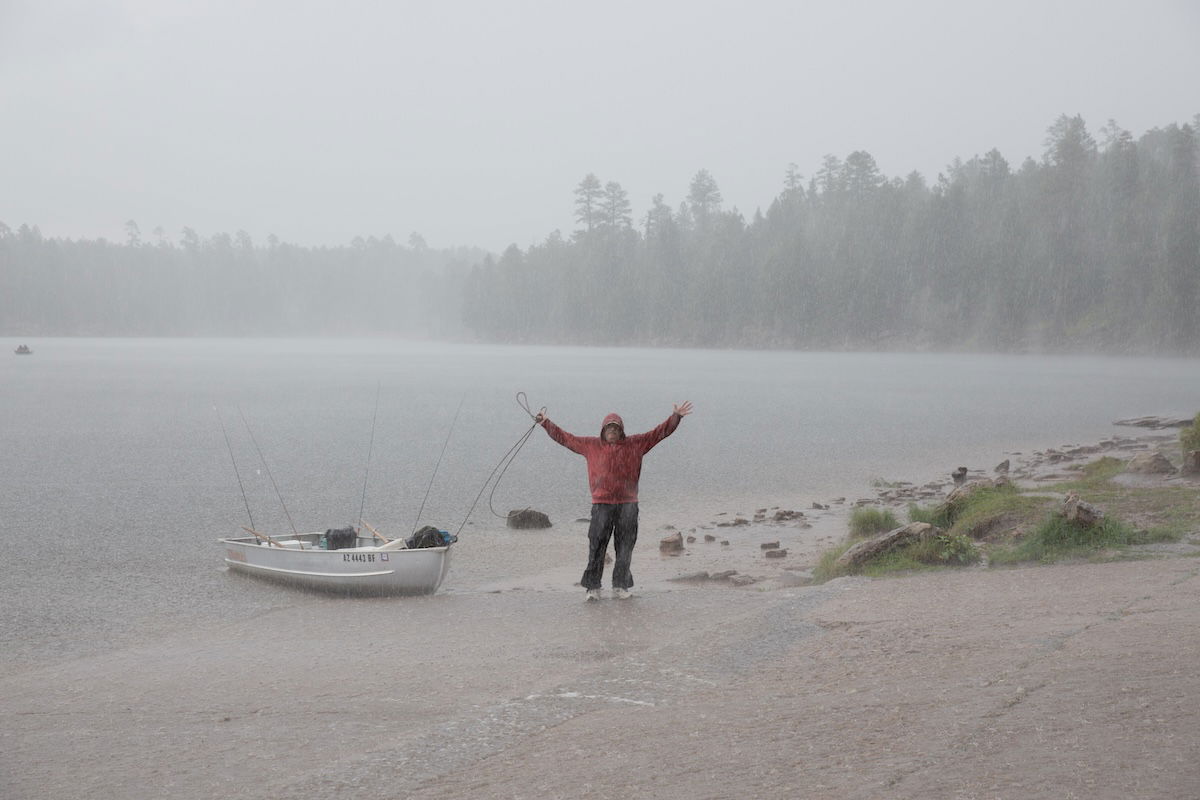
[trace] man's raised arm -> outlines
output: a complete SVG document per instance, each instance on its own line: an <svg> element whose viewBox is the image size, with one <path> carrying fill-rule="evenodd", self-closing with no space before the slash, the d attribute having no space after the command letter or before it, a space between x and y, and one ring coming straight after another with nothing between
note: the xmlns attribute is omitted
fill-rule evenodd
<svg viewBox="0 0 1200 800"><path fill-rule="evenodd" d="M647 452L677 429L683 417L692 413L693 408L689 400L683 403L675 405L672 413L666 420L651 431L631 437L639 446L643 453Z"/></svg>
<svg viewBox="0 0 1200 800"><path fill-rule="evenodd" d="M543 413L538 413L534 420L541 425L552 439L561 445L578 454L584 454L582 438L565 431L554 423Z"/></svg>

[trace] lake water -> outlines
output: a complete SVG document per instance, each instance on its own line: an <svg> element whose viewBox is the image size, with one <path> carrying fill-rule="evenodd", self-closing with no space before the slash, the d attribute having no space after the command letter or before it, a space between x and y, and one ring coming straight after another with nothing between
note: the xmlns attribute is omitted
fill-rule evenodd
<svg viewBox="0 0 1200 800"><path fill-rule="evenodd" d="M22 666L145 641L166 631L320 599L226 573L216 538L240 534L248 515L220 425L225 424L257 529L284 533L290 526L240 414L250 425L295 525L303 531L342 526L357 520L366 476L365 519L389 535L411 531L444 442L445 452L420 520L455 532L491 470L531 425L513 397L520 390L568 431L595 435L606 412L621 412L631 433L652 428L684 399L695 403L695 413L647 458L641 486L643 527L696 524L717 514L773 506L801 508L837 495L865 496L873 478L920 480L942 477L959 464L988 469L1010 452L1097 441L1116 432L1113 419L1149 414L1188 415L1200 408L1200 363L1195 360L1017 356L864 354L475 346L360 340L29 340L34 356L0 358L0 524L7 547L0 598L0 665ZM466 525L444 592L480 592L503 575L530 574L561 564L572 577L582 568L581 518L589 509L583 461L535 431L494 493L497 512L529 506L548 512L556 526L544 534L511 533L489 509L486 492Z"/></svg>

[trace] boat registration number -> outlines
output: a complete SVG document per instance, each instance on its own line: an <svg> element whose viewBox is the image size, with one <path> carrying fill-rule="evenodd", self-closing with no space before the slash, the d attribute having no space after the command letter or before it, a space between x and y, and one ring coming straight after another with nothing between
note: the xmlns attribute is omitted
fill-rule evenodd
<svg viewBox="0 0 1200 800"><path fill-rule="evenodd" d="M372 553L343 553L343 562L376 562L376 554Z"/></svg>

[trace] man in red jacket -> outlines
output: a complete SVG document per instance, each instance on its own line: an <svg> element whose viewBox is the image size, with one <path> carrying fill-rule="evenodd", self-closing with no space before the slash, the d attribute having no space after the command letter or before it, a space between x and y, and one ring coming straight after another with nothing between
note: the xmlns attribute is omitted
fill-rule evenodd
<svg viewBox="0 0 1200 800"><path fill-rule="evenodd" d="M675 406L669 418L651 431L633 436L625 436L622 419L616 414L605 416L600 437L581 437L565 432L541 413L536 418L551 438L568 449L585 457L593 503L589 531L589 559L581 581L588 601L599 601L604 559L610 537L614 538L615 562L612 577L613 595L619 599L628 599L633 582L630 566L638 527L638 486L643 456L658 443L675 431L683 417L691 413L693 404L686 402Z"/></svg>

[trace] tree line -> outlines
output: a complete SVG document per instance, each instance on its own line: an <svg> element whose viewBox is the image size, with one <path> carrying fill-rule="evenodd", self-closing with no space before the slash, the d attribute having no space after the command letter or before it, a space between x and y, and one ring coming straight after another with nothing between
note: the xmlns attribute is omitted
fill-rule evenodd
<svg viewBox="0 0 1200 800"><path fill-rule="evenodd" d="M474 267L465 285L466 324L480 337L502 341L824 349L902 349L1199 353L1200 341L1200 185L1196 125L1170 125L1137 138L1111 121L1094 138L1081 117L1063 115L1048 129L1043 158L1012 166L996 149L965 161L956 158L931 186L920 173L888 179L867 151L827 157L807 182L794 164L787 169L780 194L748 221L735 209L725 210L717 182L705 169L697 172L681 205L671 208L659 194L635 226L622 187L589 174L575 188L576 229L568 239L558 232L525 251L515 247Z"/></svg>
<svg viewBox="0 0 1200 800"><path fill-rule="evenodd" d="M888 179L865 150L826 158L806 181L795 164L787 167L778 196L748 220L736 209L726 209L715 177L701 168L676 207L657 194L638 219L621 184L586 175L574 190L575 231L494 256L474 248L432 249L415 233L405 244L373 237L337 247L299 247L270 238L261 246L242 231L202 238L190 227L173 243L159 230L147 241L134 221L126 224L126 241L51 239L25 223L14 231L0 222L0 335L390 335L476 339L499 342L828 349L907 349L1200 354L1200 158L1196 131L1200 120L1153 129L1138 138L1110 121L1094 137L1081 117L1063 115L1048 129L1043 156L1013 166L997 151L953 162L931 183L918 173Z"/></svg>
<svg viewBox="0 0 1200 800"><path fill-rule="evenodd" d="M416 233L403 245L388 237L355 238L347 247L299 247L270 236L266 245L256 245L245 231L202 238L191 228L184 228L179 242L171 242L156 228L153 241L145 241L135 221L126 222L127 242L44 238L36 226L23 225L14 230L0 222L0 335L171 336L301 336L387 334L426 338L449 338L463 336L459 299L466 274L486 253L476 248L432 249Z"/></svg>

